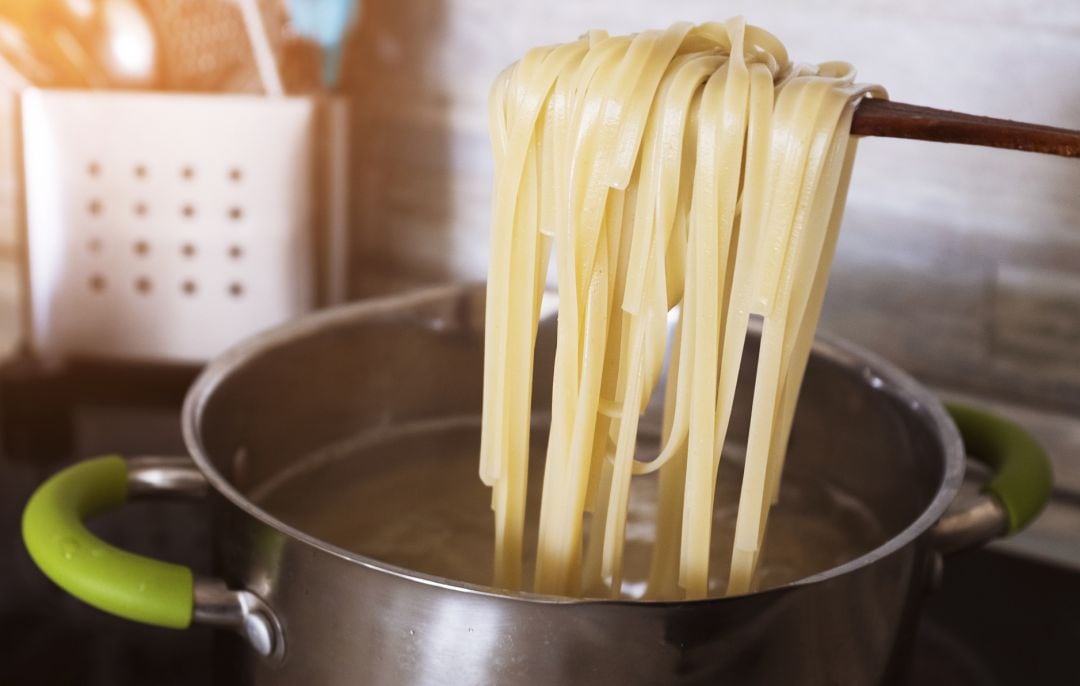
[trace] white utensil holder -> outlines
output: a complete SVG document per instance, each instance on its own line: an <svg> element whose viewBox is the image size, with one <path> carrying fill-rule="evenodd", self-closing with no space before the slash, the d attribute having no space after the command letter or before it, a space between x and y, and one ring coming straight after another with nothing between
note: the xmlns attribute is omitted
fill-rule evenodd
<svg viewBox="0 0 1080 686"><path fill-rule="evenodd" d="M28 90L21 97L27 279L27 340L30 350L48 366L83 357L171 363L201 363L241 339L344 297L347 148L344 104L308 98Z"/></svg>

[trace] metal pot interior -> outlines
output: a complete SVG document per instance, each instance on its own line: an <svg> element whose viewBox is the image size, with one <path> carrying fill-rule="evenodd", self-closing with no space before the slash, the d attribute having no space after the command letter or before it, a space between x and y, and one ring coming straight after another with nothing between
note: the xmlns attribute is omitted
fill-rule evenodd
<svg viewBox="0 0 1080 686"><path fill-rule="evenodd" d="M334 311L275 332L231 352L211 366L191 394L185 416L191 450L212 482L246 509L275 526L307 533L321 546L364 562L384 563L439 578L483 586L490 581L493 538L489 491L477 477L483 334L482 290L452 288ZM757 587L765 590L868 559L902 534L911 538L935 520L953 496L962 467L943 441L941 408L904 375L885 364L836 344L818 343L808 368L793 431L780 496L771 516ZM721 593L726 583L758 337L748 337L739 394L717 489L711 589ZM651 548L655 477L635 478L626 549L625 597L639 598L645 589ZM529 522L536 524L546 431L544 410L549 404L555 318L543 320L537 345L533 443ZM651 407L643 421L642 459L654 453L658 413ZM531 526L526 548L531 551L536 532Z"/></svg>

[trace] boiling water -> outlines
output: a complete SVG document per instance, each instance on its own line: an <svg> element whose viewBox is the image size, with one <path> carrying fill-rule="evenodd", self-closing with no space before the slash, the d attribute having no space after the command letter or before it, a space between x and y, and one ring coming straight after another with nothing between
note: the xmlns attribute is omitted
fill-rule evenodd
<svg viewBox="0 0 1080 686"><path fill-rule="evenodd" d="M250 498L282 521L333 545L388 563L448 579L485 585L491 582L494 538L490 491L478 478L479 421L470 417L374 429L309 456L251 491ZM782 482L780 500L772 511L755 586L762 589L784 584L837 566L883 543L887 536L860 500L790 466ZM644 594L652 546L656 506L656 475L634 478L626 534L623 592L630 599ZM710 572L710 592L720 595L726 587L742 468L741 455L726 450L718 480ZM546 432L539 426L533 431L525 544L525 588L531 587Z"/></svg>

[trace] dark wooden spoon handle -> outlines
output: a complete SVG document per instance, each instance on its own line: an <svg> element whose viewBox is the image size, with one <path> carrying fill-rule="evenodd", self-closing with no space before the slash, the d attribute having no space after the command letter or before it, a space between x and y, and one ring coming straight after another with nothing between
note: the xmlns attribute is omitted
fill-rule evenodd
<svg viewBox="0 0 1080 686"><path fill-rule="evenodd" d="M955 143L1021 150L1071 157L1080 157L1080 131L1052 127L973 115L878 99L866 98L857 106L851 125L851 133L856 135L914 139L929 141Z"/></svg>

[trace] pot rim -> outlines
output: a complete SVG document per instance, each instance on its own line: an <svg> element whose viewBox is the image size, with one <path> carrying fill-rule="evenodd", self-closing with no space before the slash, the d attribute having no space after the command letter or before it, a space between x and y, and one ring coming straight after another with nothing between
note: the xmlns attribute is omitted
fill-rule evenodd
<svg viewBox="0 0 1080 686"><path fill-rule="evenodd" d="M945 513L963 481L966 457L959 431L938 398L899 367L852 343L827 336L815 336L813 353L852 369L861 369L861 374L875 389L896 396L940 437L945 463L936 493L924 510L900 532L877 547L842 564L792 582L743 595L689 600L640 600L566 597L522 591L514 592L428 574L384 562L326 542L280 520L251 501L215 468L201 441L200 422L204 408L218 386L238 368L272 350L327 329L360 319L406 312L412 307L462 297L478 287L474 284L455 284L425 288L330 308L262 332L229 348L207 364L186 394L181 417L183 437L190 456L212 487L239 509L282 534L323 552L375 571L430 586L500 599L568 605L589 604L650 606L697 605L727 601L815 584L861 569L900 550L928 531Z"/></svg>

